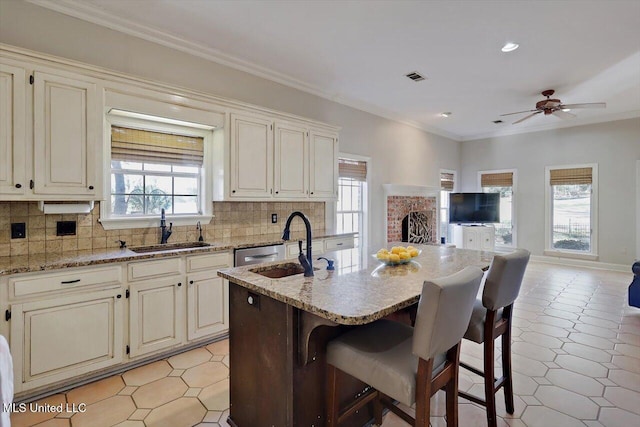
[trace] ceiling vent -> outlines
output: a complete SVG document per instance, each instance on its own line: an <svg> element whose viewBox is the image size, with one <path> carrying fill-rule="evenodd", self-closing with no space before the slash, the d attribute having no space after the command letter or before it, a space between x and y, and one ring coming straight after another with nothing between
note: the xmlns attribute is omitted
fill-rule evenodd
<svg viewBox="0 0 640 427"><path fill-rule="evenodd" d="M407 74L405 76L412 80L417 82L420 81L425 80L425 77L424 77L419 73L415 71Z"/></svg>

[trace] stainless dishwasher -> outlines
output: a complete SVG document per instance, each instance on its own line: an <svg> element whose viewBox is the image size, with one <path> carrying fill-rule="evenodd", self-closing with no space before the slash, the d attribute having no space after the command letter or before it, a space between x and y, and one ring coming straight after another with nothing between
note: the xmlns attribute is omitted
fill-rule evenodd
<svg viewBox="0 0 640 427"><path fill-rule="evenodd" d="M234 266L242 266L269 262L283 260L285 259L285 249L283 244L276 245L273 245L258 247L239 249L234 250Z"/></svg>

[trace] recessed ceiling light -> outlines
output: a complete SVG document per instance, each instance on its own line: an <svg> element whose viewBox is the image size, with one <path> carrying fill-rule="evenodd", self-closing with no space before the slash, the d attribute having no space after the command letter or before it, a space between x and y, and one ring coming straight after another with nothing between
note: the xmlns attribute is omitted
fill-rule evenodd
<svg viewBox="0 0 640 427"><path fill-rule="evenodd" d="M449 112L444 112L439 115L442 117L448 117L453 113Z"/></svg>
<svg viewBox="0 0 640 427"><path fill-rule="evenodd" d="M565 112L569 112L572 110L569 108L563 108L562 111Z"/></svg>
<svg viewBox="0 0 640 427"><path fill-rule="evenodd" d="M519 47L519 44L511 42L507 42L502 48L501 51L504 52L511 52L515 50Z"/></svg>

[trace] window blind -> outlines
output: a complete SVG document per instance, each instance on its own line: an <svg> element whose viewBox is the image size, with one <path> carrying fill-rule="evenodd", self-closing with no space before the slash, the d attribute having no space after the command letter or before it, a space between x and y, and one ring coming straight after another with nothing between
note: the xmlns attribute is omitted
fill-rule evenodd
<svg viewBox="0 0 640 427"><path fill-rule="evenodd" d="M503 173L489 173L481 175L481 187L513 187L513 172L505 172Z"/></svg>
<svg viewBox="0 0 640 427"><path fill-rule="evenodd" d="M441 172L440 175L440 180L441 190L448 191L453 191L454 187L454 175L453 173Z"/></svg>
<svg viewBox="0 0 640 427"><path fill-rule="evenodd" d="M592 184L592 167L586 167L584 168L556 169L550 170L550 185L569 185Z"/></svg>
<svg viewBox="0 0 640 427"><path fill-rule="evenodd" d="M367 171L367 163L363 161L359 161L344 159L339 159L338 163L339 175L340 178L349 178L353 179L357 181L366 181Z"/></svg>
<svg viewBox="0 0 640 427"><path fill-rule="evenodd" d="M111 137L111 156L112 160L194 166L202 167L204 154L204 139L200 137L195 137L162 133L157 132L112 126Z"/></svg>

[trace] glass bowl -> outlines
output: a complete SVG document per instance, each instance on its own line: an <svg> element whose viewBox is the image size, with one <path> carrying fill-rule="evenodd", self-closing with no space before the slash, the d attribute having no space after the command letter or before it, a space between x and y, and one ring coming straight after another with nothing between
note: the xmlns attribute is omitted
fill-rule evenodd
<svg viewBox="0 0 640 427"><path fill-rule="evenodd" d="M382 259L377 258L377 254L372 254L372 257L382 264L389 266L393 266L407 264L411 262L413 260L418 256L419 256L422 251L419 249L417 249L418 253L418 255L414 257L407 259L401 259L397 261L394 261Z"/></svg>

